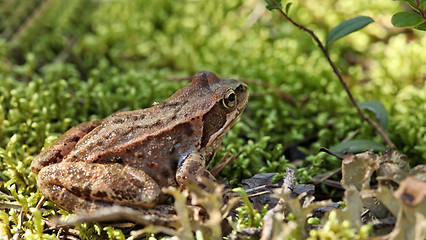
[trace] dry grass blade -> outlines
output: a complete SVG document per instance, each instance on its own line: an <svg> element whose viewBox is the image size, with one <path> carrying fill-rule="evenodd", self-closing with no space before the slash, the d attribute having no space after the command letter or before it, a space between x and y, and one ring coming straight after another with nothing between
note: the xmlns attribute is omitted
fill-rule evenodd
<svg viewBox="0 0 426 240"><path fill-rule="evenodd" d="M229 156L229 152L226 153L224 157L220 160L220 162L213 167L210 171L213 176L215 176L220 173L223 169L225 167L231 162L241 155L243 153L244 149L242 149L236 154L232 156L227 160L225 162L225 159Z"/></svg>
<svg viewBox="0 0 426 240"><path fill-rule="evenodd" d="M52 221L61 226L69 226L81 223L105 222L118 221L122 222L126 220L129 221L144 225L159 224L166 226L179 227L180 225L176 216L177 215L160 213L159 211L151 210L142 210L140 209L136 210L131 208L119 206L113 206L104 208L88 213L79 213L71 217L65 221L57 218Z"/></svg>

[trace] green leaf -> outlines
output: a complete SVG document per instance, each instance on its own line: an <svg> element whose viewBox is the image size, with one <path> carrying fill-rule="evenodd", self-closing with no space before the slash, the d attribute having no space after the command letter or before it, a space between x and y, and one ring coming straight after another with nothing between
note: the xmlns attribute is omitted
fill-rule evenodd
<svg viewBox="0 0 426 240"><path fill-rule="evenodd" d="M417 25L418 25L426 20L424 19L418 14L414 12L399 12L394 15L393 16L391 21L394 26L399 27L413 27Z"/></svg>
<svg viewBox="0 0 426 240"><path fill-rule="evenodd" d="M341 23L330 31L326 39L326 46L339 39L366 26L372 22L374 22L375 21L371 18L366 16L360 16L347 20L346 20Z"/></svg>
<svg viewBox="0 0 426 240"><path fill-rule="evenodd" d="M413 9L417 9L415 0L400 0L400 1L408 3Z"/></svg>
<svg viewBox="0 0 426 240"><path fill-rule="evenodd" d="M417 6L417 1L415 0L400 0L400 1L408 3L413 9L418 10L422 9L426 7L426 0L420 0L419 2L419 6Z"/></svg>
<svg viewBox="0 0 426 240"><path fill-rule="evenodd" d="M376 117L376 118L380 123L381 127L385 130L386 130L388 121L388 114L386 109L382 103L380 101L376 100L371 100L369 101L363 102L359 104L360 108L362 109L366 109L374 113Z"/></svg>
<svg viewBox="0 0 426 240"><path fill-rule="evenodd" d="M414 27L415 29L423 31L426 31L426 23L421 23L423 24L420 24Z"/></svg>
<svg viewBox="0 0 426 240"><path fill-rule="evenodd" d="M291 6L292 4L292 2L290 2L286 4L285 9L285 13L288 14Z"/></svg>
<svg viewBox="0 0 426 240"><path fill-rule="evenodd" d="M282 7L281 0L274 0L276 1L269 0L265 0L265 1L267 4L266 8L271 11L271 10L276 9L282 9Z"/></svg>
<svg viewBox="0 0 426 240"><path fill-rule="evenodd" d="M382 152L388 149L383 145L379 143L369 140L351 140L346 142L335 145L329 148L329 150L333 152L345 154L348 153L357 153L362 152L365 150L370 150Z"/></svg>

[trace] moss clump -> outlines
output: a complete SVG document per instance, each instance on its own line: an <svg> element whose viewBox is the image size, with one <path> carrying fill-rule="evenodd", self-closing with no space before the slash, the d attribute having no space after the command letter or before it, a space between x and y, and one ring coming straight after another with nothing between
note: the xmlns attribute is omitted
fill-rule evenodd
<svg viewBox="0 0 426 240"><path fill-rule="evenodd" d="M128 1L89 2L83 1L37 1L33 3L12 2L3 8L0 17L0 175L2 200L21 206L25 214L36 214L30 211L41 197L36 188L35 177L29 169L32 158L48 143L74 125L95 118L102 118L118 111L149 107L154 102L163 100L185 84L169 78L187 77L201 70L210 70L223 77L233 77L250 80L251 97L246 111L227 136L216 159L220 159L228 150L233 155L243 149L243 153L219 175L236 185L243 179L259 172L283 171L290 164L297 164L299 181L307 181L315 174L340 167L340 161L317 152L320 147L331 147L349 136L382 142L373 129L358 116L324 58L308 36L281 19L278 15L264 12L264 6L256 1L182 1L161 0L148 2ZM426 45L426 37L416 32L401 33L387 27L391 16L400 6L398 2L380 1L323 1L320 6L313 0L292 5L291 15L314 30L321 36L344 19L358 15L370 15L377 23L334 44L330 50L332 56L345 74L345 78L358 101L377 99L384 103L389 113L388 133L399 149L408 155L412 167L426 158L425 102L426 98L424 81L426 57L419 49ZM9 236L16 234L19 210L1 211L1 231ZM110 229L93 231L93 226L80 229L82 237L117 233ZM41 234L34 220L25 219L24 229L26 236ZM257 83L267 83L293 96L297 101L297 106L285 100L275 89ZM44 218L57 210L49 201L47 204L53 210L43 213ZM16 8L21 15L17 18L13 18ZM304 160L298 163L293 160Z"/></svg>

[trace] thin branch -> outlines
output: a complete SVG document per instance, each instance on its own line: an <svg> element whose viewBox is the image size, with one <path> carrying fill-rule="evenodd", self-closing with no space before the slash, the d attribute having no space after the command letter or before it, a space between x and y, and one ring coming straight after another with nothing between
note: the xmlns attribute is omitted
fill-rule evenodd
<svg viewBox="0 0 426 240"><path fill-rule="evenodd" d="M291 18L281 9L277 9L284 17L294 25L300 29L310 34L319 47L322 51L327 60L331 66L335 74L338 78L345 90L350 100L355 107L362 118L375 128L377 132L381 135L387 144L390 148L395 149L396 147L389 138L381 126L376 122L364 114L364 113L357 103L350 91L340 72L334 63L331 59L327 49L322 43L317 36L313 31L297 23ZM273 0L272 0L273 4L278 4Z"/></svg>
<svg viewBox="0 0 426 240"><path fill-rule="evenodd" d="M22 228L23 224L24 210L21 210L19 215L18 222L17 226L16 227L17 230L16 231L14 234L12 239L15 240L20 239L21 237Z"/></svg>
<svg viewBox="0 0 426 240"><path fill-rule="evenodd" d="M238 157L243 153L244 149L241 149L239 152L229 158L228 160L224 161L228 156L229 154L229 152L221 159L219 163L215 165L211 171L210 171L213 176L215 176L220 173L223 169L225 167L234 160Z"/></svg>
<svg viewBox="0 0 426 240"><path fill-rule="evenodd" d="M425 12L420 6L420 1L418 0L416 0L416 5L417 9L422 17L426 20L426 17Z"/></svg>

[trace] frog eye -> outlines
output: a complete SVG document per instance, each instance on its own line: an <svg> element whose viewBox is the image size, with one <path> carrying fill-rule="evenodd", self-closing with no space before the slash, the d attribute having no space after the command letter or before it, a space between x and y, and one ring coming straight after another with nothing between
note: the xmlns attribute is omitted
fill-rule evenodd
<svg viewBox="0 0 426 240"><path fill-rule="evenodd" d="M227 108L231 108L235 105L237 101L237 97L234 91L235 90L229 89L226 92L222 101L224 107Z"/></svg>

